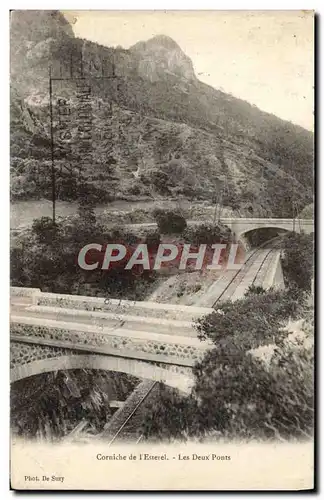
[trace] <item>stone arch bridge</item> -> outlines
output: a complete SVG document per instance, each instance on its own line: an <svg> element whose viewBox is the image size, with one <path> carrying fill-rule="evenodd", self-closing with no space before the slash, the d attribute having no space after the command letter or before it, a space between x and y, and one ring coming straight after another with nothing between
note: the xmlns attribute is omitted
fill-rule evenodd
<svg viewBox="0 0 324 500"><path fill-rule="evenodd" d="M194 319L213 311L209 308L145 302L121 301L113 299L44 293L37 289L11 288L11 382L42 373L54 371L83 368L122 372L140 378L160 381L185 393L190 392L193 383L192 368L197 361L202 358L209 344L198 339L192 323Z"/></svg>
<svg viewBox="0 0 324 500"><path fill-rule="evenodd" d="M314 232L314 220L312 219L265 218L221 218L220 222L229 227L234 235L237 241L248 232L256 229L269 228L273 228L282 229L286 231L304 232L308 234ZM127 225L130 229L142 228L156 228L156 223L154 222L149 223L131 224ZM198 225L211 221L205 220L187 220L188 225Z"/></svg>
<svg viewBox="0 0 324 500"><path fill-rule="evenodd" d="M304 232L307 234L314 232L314 220L310 219L296 219L270 218L222 218L221 222L231 228L232 232L235 236L237 240L242 236L248 232L256 229L269 228L283 229L287 231Z"/></svg>

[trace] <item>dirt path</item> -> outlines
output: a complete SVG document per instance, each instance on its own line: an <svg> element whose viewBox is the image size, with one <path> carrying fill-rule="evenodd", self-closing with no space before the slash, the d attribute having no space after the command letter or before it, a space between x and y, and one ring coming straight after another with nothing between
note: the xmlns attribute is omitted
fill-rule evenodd
<svg viewBox="0 0 324 500"><path fill-rule="evenodd" d="M52 217L52 205L51 200L35 200L15 202L11 204L10 211L10 221L11 229L16 229L26 227L32 224L33 220L43 216ZM133 201L117 200L113 202L98 206L95 209L96 214L100 215L111 212L128 212L139 209L147 210L151 210L156 207L165 208L167 203L168 208L172 208L179 205L178 201L174 200L168 200L158 199L156 200L145 200ZM57 217L64 217L74 215L77 211L78 205L76 202L56 201L56 213ZM189 208L192 202L185 200L180 204L184 208Z"/></svg>

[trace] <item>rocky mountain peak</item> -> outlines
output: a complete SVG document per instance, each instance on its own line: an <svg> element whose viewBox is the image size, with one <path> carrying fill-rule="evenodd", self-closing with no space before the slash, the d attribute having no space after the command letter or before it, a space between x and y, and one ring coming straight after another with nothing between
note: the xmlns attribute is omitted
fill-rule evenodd
<svg viewBox="0 0 324 500"><path fill-rule="evenodd" d="M12 10L10 17L10 58L10 70L12 83L23 98L29 97L34 93L37 97L37 102L40 95L47 95L48 91L48 69L57 59L67 54L67 58L70 53L69 48L74 40L74 34L71 26L60 11L48 10Z"/></svg>
<svg viewBox="0 0 324 500"><path fill-rule="evenodd" d="M155 48L162 47L169 50L181 50L179 46L171 37L161 34L157 35L146 41L141 41L137 43L131 47L131 50L135 50L139 51L148 50Z"/></svg>
<svg viewBox="0 0 324 500"><path fill-rule="evenodd" d="M140 76L147 78L152 82L164 79L169 74L188 80L196 80L192 62L189 57L185 54L177 43L171 38L165 35L158 35L146 41L140 41L130 48L130 51L138 55L139 61L139 65L138 69Z"/></svg>
<svg viewBox="0 0 324 500"><path fill-rule="evenodd" d="M16 44L23 41L27 41L35 43L42 42L47 39L50 38L59 40L63 38L73 38L74 36L71 26L60 11L42 10L15 10L11 12L11 40Z"/></svg>

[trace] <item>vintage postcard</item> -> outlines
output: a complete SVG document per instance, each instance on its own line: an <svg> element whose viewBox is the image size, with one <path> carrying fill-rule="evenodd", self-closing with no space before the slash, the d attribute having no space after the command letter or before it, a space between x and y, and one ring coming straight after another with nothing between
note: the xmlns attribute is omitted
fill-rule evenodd
<svg viewBox="0 0 324 500"><path fill-rule="evenodd" d="M15 10L10 13L10 82L11 194L10 380L11 488L17 490L231 491L314 490L314 108L314 11L103 11Z"/></svg>

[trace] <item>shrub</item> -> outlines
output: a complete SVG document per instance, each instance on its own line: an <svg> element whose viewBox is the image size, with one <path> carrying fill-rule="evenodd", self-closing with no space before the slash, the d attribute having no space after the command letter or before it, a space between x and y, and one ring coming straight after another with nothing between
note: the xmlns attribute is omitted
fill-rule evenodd
<svg viewBox="0 0 324 500"><path fill-rule="evenodd" d="M145 404L143 412L145 416L142 423L141 428L144 438L153 438L160 441L165 441L173 439L182 440L186 440L189 434L193 431L196 412L197 412L197 403L194 398L183 396L179 394L177 390L166 387L164 384L160 383L154 397Z"/></svg>
<svg viewBox="0 0 324 500"><path fill-rule="evenodd" d="M258 295L263 294L268 292L261 286L250 285L244 295L246 297L252 295Z"/></svg>
<svg viewBox="0 0 324 500"><path fill-rule="evenodd" d="M314 203L312 203L308 205L304 207L304 208L300 213L298 217L301 219L314 219Z"/></svg>
<svg viewBox="0 0 324 500"><path fill-rule="evenodd" d="M199 403L199 426L201 430L213 429L221 432L224 438L263 439L287 440L292 438L303 439L311 437L313 425L313 356L312 349L296 349L287 345L283 348L276 349L268 370L261 360L254 358L251 354L236 350L225 350L215 349L209 352L204 359L194 370L196 381L194 391L195 396Z"/></svg>
<svg viewBox="0 0 324 500"><path fill-rule="evenodd" d="M153 212L153 215L155 219L160 233L165 234L180 234L186 229L187 225L185 218L178 211L170 210L155 209Z"/></svg>
<svg viewBox="0 0 324 500"><path fill-rule="evenodd" d="M53 238L53 227L51 219L43 218L34 222L33 230L34 234L27 233L22 236L20 244L21 250L12 251L12 267L11 278L13 286L39 287L44 291L60 293L75 293L86 295L106 295L112 297L123 297L135 300L143 300L153 285L156 275L154 271L148 270L143 271L141 266L132 270L124 269L125 261L118 261L107 270L102 270L100 265L92 271L86 271L80 268L77 261L77 257L82 247L90 242L95 242L105 246L108 242L125 244L129 250L141 240L130 232L119 227L108 232L104 232L100 224L96 223L92 213L86 205L81 205L78 215L67 222L61 222L59 226L59 237ZM97 260L103 259L103 252L95 256ZM141 279L137 276L142 273Z"/></svg>
<svg viewBox="0 0 324 500"><path fill-rule="evenodd" d="M42 243L46 243L50 244L50 243L57 238L59 232L59 228L57 224L52 222L54 221L49 217L42 217L38 219L34 219L32 226L32 231L35 235L37 237L38 241Z"/></svg>
<svg viewBox="0 0 324 500"><path fill-rule="evenodd" d="M186 241L192 244L196 245L205 244L210 245L216 243L226 243L231 240L231 230L226 226L222 224L215 225L208 223L201 224L187 227L184 233L184 237Z"/></svg>
<svg viewBox="0 0 324 500"><path fill-rule="evenodd" d="M198 336L203 339L209 338L219 347L224 345L235 346L245 351L258 346L280 341L285 334L282 328L286 321L290 318L294 319L301 316L305 310L305 297L298 289L284 291L274 290L270 290L265 293L257 294L250 294L234 303L230 301L226 301L219 306L216 311L204 317L200 318L197 322Z"/></svg>
<svg viewBox="0 0 324 500"><path fill-rule="evenodd" d="M162 195L166 195L170 194L170 178L168 174L160 170L155 170L151 172L150 177L150 182L154 187L154 188L158 193Z"/></svg>
<svg viewBox="0 0 324 500"><path fill-rule="evenodd" d="M303 290L310 291L311 287L311 281L313 273L314 250L313 243L313 234L307 235L303 233L300 234L296 233L288 233L284 240L284 246L282 262L283 273L287 283L290 286L294 285Z"/></svg>
<svg viewBox="0 0 324 500"><path fill-rule="evenodd" d="M159 232L157 231L152 231L154 232L150 232L146 233L145 238L145 244L146 244L150 247L157 248L161 242L161 236Z"/></svg>
<svg viewBox="0 0 324 500"><path fill-rule="evenodd" d="M193 436L201 440L214 434L226 439L263 440L277 440L281 441L309 439L312 435L314 412L314 391L313 368L314 358L312 342L279 340L277 345L273 345L271 362L267 364L246 349L250 347L241 343L233 343L231 338L208 351L202 360L194 368L195 383L192 394L188 397L184 397L165 387L160 390L159 398L148 410L142 427L146 438L186 439ZM307 340L312 341L312 326L310 322L303 329ZM239 330L239 325L243 318L237 317L235 329ZM277 327L273 325L274 334ZM234 310L236 305L230 304Z"/></svg>

